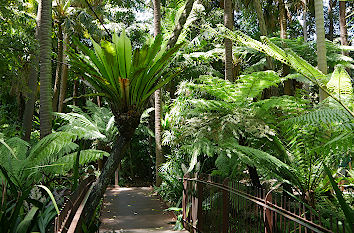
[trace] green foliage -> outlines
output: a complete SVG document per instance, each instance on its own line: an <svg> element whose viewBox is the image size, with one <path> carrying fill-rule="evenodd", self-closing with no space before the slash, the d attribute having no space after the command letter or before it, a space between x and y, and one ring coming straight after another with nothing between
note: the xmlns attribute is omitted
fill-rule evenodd
<svg viewBox="0 0 354 233"><path fill-rule="evenodd" d="M142 113L149 97L156 90L162 87L178 74L175 70L171 70L166 74L164 74L165 69L174 57L174 55L182 45L182 43L165 52L162 47L162 36L157 36L152 44L143 46L143 48L132 51L131 43L123 30L119 38L115 33L112 39L113 43L103 41L101 46L92 40L94 51L91 50L78 41L75 42L83 54L70 53L71 57L71 61L85 77L85 78L95 89L109 100L113 113L118 116L120 112L125 112L132 110Z"/></svg>
<svg viewBox="0 0 354 233"><path fill-rule="evenodd" d="M327 175L328 176L332 187L335 192L337 198L340 204L342 211L343 211L347 221L347 229L351 232L353 232L354 220L354 211L347 203L343 197L343 195L341 191L339 190L338 186L334 180L330 171L326 165L324 165L325 171Z"/></svg>

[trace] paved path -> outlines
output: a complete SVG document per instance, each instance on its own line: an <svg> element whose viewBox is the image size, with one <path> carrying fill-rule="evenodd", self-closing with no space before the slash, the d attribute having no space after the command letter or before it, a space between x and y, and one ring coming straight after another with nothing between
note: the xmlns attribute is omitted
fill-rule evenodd
<svg viewBox="0 0 354 233"><path fill-rule="evenodd" d="M170 212L163 211L165 208L164 204L160 201L156 195L153 195L153 189L146 187L135 187L133 188L108 188L105 194L104 202L101 215L101 224L99 232L102 233L106 232L127 233L147 233L151 232L166 233L178 233L182 232L185 233L188 231L173 231L174 221L173 216Z"/></svg>

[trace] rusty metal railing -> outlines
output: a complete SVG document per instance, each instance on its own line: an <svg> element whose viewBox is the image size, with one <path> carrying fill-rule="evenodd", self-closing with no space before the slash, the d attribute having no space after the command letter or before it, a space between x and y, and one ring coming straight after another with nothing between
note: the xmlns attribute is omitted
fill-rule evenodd
<svg viewBox="0 0 354 233"><path fill-rule="evenodd" d="M82 202L85 196L89 190L92 184L96 179L95 175L91 175L81 182L78 188L65 202L59 214L55 219L54 224L54 233L63 233L68 232L70 226L73 220L74 216ZM79 228L76 232L81 232Z"/></svg>
<svg viewBox="0 0 354 233"><path fill-rule="evenodd" d="M227 179L223 180L219 177L205 176L196 174L192 176L188 175L183 178L183 185L184 189L182 202L183 210L183 217L185 228L191 232L213 233L220 232L224 233L243 232L267 233L288 232L302 232L306 233L319 232L332 233L330 232L342 233L346 232L344 221L336 218L331 215L321 215L308 206L285 194L275 189L269 191L262 189L249 186L236 181L232 181Z"/></svg>

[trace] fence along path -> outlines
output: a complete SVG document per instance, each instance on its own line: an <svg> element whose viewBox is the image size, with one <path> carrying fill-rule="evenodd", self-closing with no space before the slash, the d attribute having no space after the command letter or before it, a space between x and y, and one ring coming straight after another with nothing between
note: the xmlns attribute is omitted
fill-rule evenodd
<svg viewBox="0 0 354 233"><path fill-rule="evenodd" d="M268 191L263 189L247 186L239 182L227 180L229 179L222 180L218 177L214 177L194 174L196 175L188 175L183 178L183 184L184 188L182 204L183 208L183 218L185 227L192 232L214 233L253 232L257 233L262 232L268 233L285 232L332 232L341 233L350 232L346 228L343 220L335 218L331 215L326 215L315 212L312 208L303 204L294 198L284 194L281 190L272 190Z"/></svg>

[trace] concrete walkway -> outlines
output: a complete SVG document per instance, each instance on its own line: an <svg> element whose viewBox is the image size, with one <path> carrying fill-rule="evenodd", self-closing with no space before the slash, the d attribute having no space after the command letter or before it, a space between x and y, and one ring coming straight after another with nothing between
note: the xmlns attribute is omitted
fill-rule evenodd
<svg viewBox="0 0 354 233"><path fill-rule="evenodd" d="M188 232L186 231L173 231L174 223L173 215L170 212L162 211L166 208L156 195L153 195L153 189L146 187L135 187L133 188L110 188L106 190L101 216L101 224L99 232L133 233L147 233L151 232L166 233L173 233Z"/></svg>

